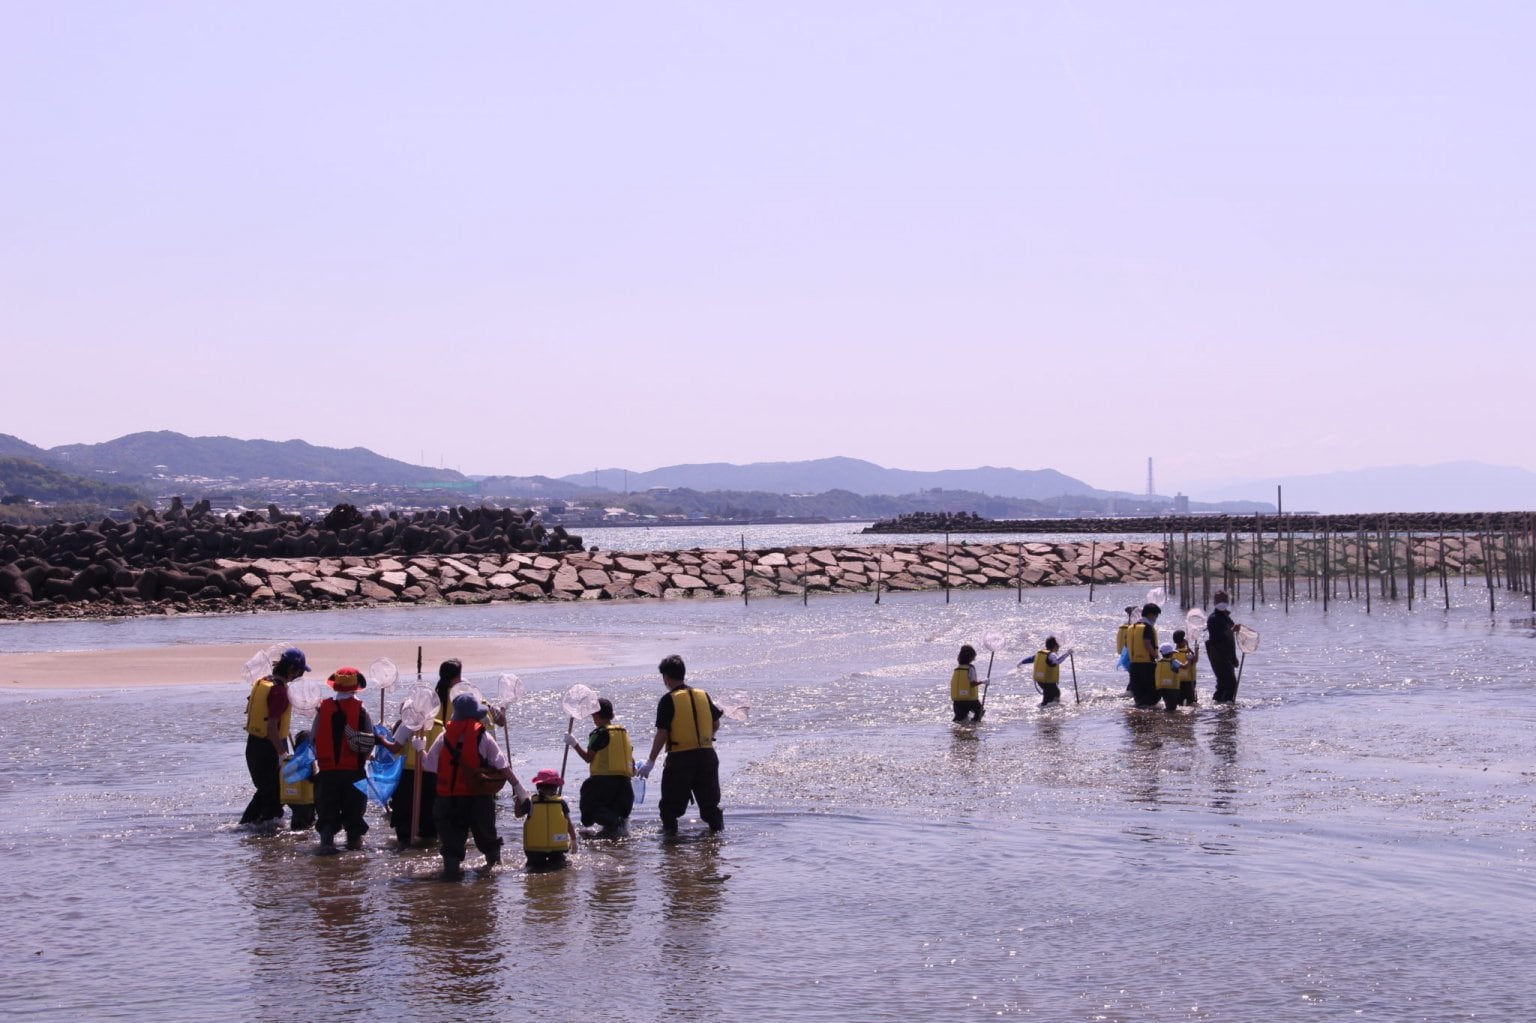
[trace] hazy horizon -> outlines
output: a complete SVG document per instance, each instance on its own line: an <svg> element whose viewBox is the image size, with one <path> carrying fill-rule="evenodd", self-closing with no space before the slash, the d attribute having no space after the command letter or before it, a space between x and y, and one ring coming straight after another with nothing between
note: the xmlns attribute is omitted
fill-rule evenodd
<svg viewBox="0 0 1536 1023"><path fill-rule="evenodd" d="M1357 469L1280 477L1195 481L1188 488L1170 492L1159 486L1156 494L1167 499L1181 494L1198 503L1213 504L1236 501L1259 502L1292 510L1331 513L1508 511L1536 507L1536 473L1516 467L1500 466L1471 459L1453 462L1361 467ZM752 463L672 463L655 466L601 466L576 473L558 474L535 472L522 475L577 479L592 475L594 485L614 490L612 474L620 471L642 477L668 468L713 465L737 467L795 465L819 460L769 459ZM995 469L1018 471L1019 467L955 464L938 471L967 472ZM1077 480L1099 491L1110 491L1061 466L1041 467ZM778 489L770 485L759 486L726 481L704 489ZM1001 492L978 482L973 486L954 480L945 489L974 489L984 493ZM903 465L884 465L856 459L892 472L922 472ZM899 489L872 490L852 484L847 487L861 493L907 493ZM283 442L274 437L233 439ZM698 487L696 483L676 482L667 485ZM834 455L823 460L849 459L853 456ZM476 478L502 474L471 473ZM1123 492L1138 497L1144 490ZM310 442L299 437L287 441ZM1283 499L1276 491L1284 488Z"/></svg>
<svg viewBox="0 0 1536 1023"><path fill-rule="evenodd" d="M1528 46L1536 11L1504 5L1109 3L1078 5L880 3L559 7L475 2L429 10L398 4L250 7L131 1L107 6L10 5L0 10L0 217L0 322L15 386L0 428L41 447L98 442L141 429L307 441L482 475L567 475L602 467L854 457L915 471L979 465L1058 469L1102 489L1142 492L1149 454L1164 494L1201 482L1464 460L1536 470L1523 384L1536 377L1526 326L1536 275Z"/></svg>

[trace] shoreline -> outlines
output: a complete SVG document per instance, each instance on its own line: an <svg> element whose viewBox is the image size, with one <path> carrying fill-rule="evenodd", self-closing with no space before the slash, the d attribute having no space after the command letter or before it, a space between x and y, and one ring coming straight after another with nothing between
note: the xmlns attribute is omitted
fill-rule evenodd
<svg viewBox="0 0 1536 1023"><path fill-rule="evenodd" d="M244 687L242 666L261 646L230 643L69 651L0 652L0 691L104 690L214 684ZM464 662L465 676L553 667L575 667L602 663L590 644L574 639L568 642L543 638L434 637L423 655L422 684L432 684L440 661L456 657ZM401 678L394 691L414 682L417 643L391 638L375 640L317 641L298 644L312 667L308 677L323 681L333 670L350 664L366 673L373 662L383 656L395 662Z"/></svg>

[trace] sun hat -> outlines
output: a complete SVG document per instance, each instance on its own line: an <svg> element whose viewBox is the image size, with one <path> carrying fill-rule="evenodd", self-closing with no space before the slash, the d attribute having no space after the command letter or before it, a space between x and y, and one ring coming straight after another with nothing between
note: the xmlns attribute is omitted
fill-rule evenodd
<svg viewBox="0 0 1536 1023"><path fill-rule="evenodd" d="M552 786L559 787L563 786L563 779L557 770L551 769L543 769L533 776L532 782L536 787L543 786Z"/></svg>
<svg viewBox="0 0 1536 1023"><path fill-rule="evenodd" d="M343 667L331 674L327 680L332 689L338 692L350 692L366 688L366 679L358 669L351 667Z"/></svg>

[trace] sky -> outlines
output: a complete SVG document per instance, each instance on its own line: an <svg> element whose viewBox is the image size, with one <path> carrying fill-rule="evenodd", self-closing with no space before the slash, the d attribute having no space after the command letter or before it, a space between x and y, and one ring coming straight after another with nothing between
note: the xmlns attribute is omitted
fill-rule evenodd
<svg viewBox="0 0 1536 1023"><path fill-rule="evenodd" d="M1531 387L1536 378L1536 116L1536 6L1523 3L938 2L242 4L0 1L0 341L7 381L0 430L42 446L103 441L142 430L313 442L480 474L561 475L599 468L855 457L898 468L1051 467L1105 489L1143 491L1150 456L1163 494L1214 481L1469 459L1536 470Z"/></svg>

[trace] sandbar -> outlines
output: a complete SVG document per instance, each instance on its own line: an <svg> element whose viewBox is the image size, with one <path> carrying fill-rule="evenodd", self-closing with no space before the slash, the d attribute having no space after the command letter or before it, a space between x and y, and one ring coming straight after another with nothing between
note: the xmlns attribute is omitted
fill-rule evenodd
<svg viewBox="0 0 1536 1023"><path fill-rule="evenodd" d="M258 643L160 646L76 651L0 652L0 689L113 689L242 681L243 664L261 647ZM422 679L428 683L435 681L438 664L449 658L460 658L467 678L485 673L606 663L582 641L521 637L436 637L426 642L391 639L300 642L311 668L310 677L322 679L341 666L354 666L366 673L379 657L391 659L398 669L401 685L415 682L418 645L422 648Z"/></svg>

